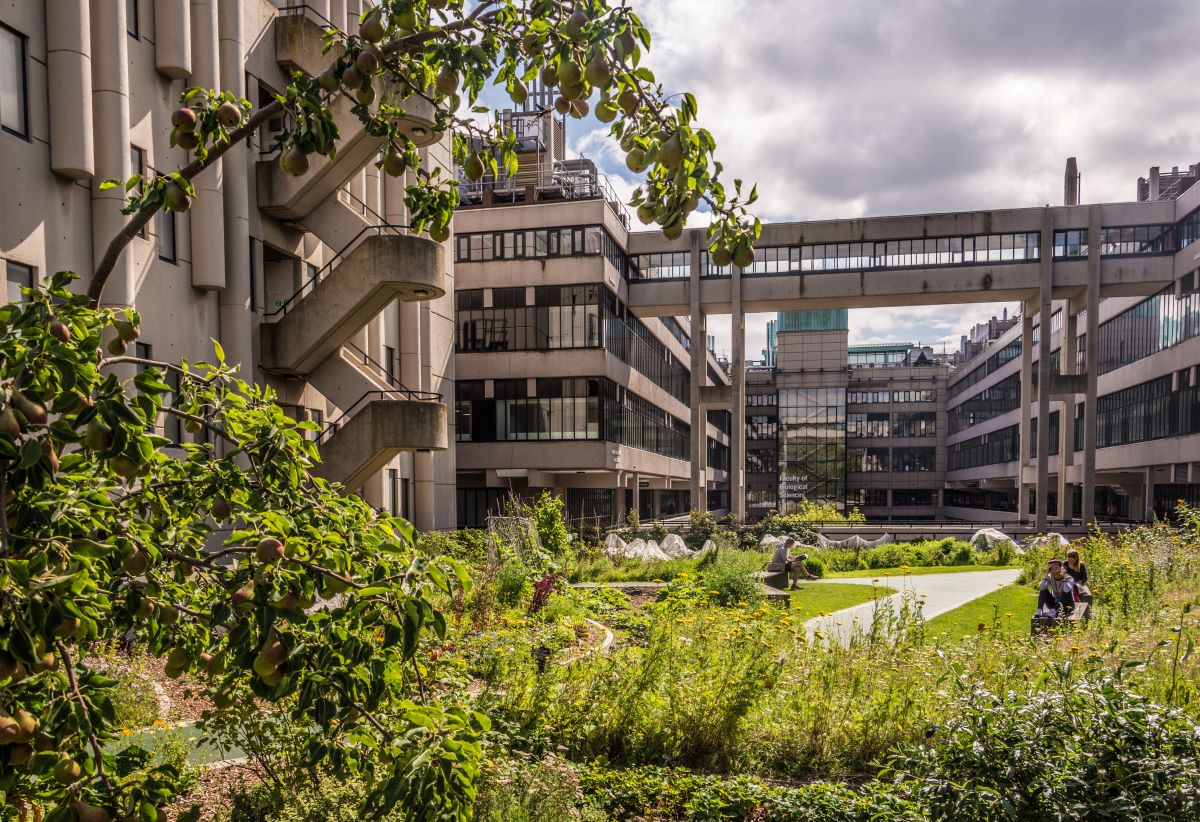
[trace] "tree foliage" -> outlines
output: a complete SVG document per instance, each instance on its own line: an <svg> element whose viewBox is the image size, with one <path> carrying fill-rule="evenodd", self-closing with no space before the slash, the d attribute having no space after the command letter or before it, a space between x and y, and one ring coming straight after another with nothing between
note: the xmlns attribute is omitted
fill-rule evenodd
<svg viewBox="0 0 1200 822"><path fill-rule="evenodd" d="M593 110L619 143L630 171L646 177L631 201L643 223L659 225L668 239L679 237L690 216L705 204L711 215L706 241L715 265L750 265L761 226L745 209L758 197L754 189L744 195L740 179L727 191L713 136L697 123L698 103L690 93L668 93L643 61L652 37L635 12L624 3L611 7L606 0L383 0L363 13L356 36L329 28L324 41L329 66L315 78L297 72L273 102L256 110L245 100L217 90L187 89L173 118L172 143L192 153L193 161L177 172L123 182L134 194L126 200L131 223L116 237L94 275L89 292L96 301L120 251L160 207L186 211L195 193L189 181L272 118L284 122L273 144L284 172L304 177L314 156L335 156L341 136L334 117L334 103L344 97L367 132L385 142L376 165L389 175L413 174L404 194L411 228L440 241L449 237L449 223L459 199L456 182L436 168L422 168L418 150L400 124L411 110L432 108L435 134L453 133L453 157L471 181L517 171L516 136L500 115L479 102L486 88L502 88L517 106L526 106L534 80L558 91L554 111L581 118Z"/></svg>
<svg viewBox="0 0 1200 822"><path fill-rule="evenodd" d="M310 425L285 418L270 390L242 382L216 347L216 363L173 365L99 353L100 336L108 327L129 341L137 336L137 314L91 309L88 299L67 291L72 275L58 273L44 290L29 290L27 300L0 309L0 804L50 806L49 820L153 819L175 790L173 769L163 765L134 779L104 747L114 736L111 680L97 673L86 661L90 645L118 641L128 630L166 660L168 676L190 673L203 680L218 708L257 699L273 704L304 742L309 763L364 774L376 787L367 804L378 811L398 802L422 819L465 819L474 791L484 717L426 699L418 650L423 637L444 635L445 622L433 599L469 582L461 565L416 554L411 525L382 514L311 474L317 453ZM178 418L195 440L173 454L154 427L162 416ZM138 373L124 383L110 369L133 365Z"/></svg>

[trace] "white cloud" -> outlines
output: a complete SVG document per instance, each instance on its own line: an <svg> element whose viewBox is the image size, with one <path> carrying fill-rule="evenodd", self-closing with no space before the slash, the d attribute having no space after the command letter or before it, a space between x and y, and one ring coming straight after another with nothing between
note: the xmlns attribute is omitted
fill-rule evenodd
<svg viewBox="0 0 1200 822"><path fill-rule="evenodd" d="M1191 31L1200 23L1200 4L1179 0L1142 4L1119 0L999 0L989 3L937 0L887 4L865 0L640 0L637 5L655 40L648 62L668 91L692 90L699 100L701 124L715 135L728 178L741 177L759 184L758 215L769 222L1029 206L1061 202L1065 157L1078 156L1085 202L1133 200L1136 180L1152 165L1185 165L1200 159L1200 123L1185 104L1200 67L1200 53L1164 39L1164 32ZM1003 305L857 311L851 314L851 342L894 339L954 343L973 324L1001 312ZM624 196L635 184L602 125L571 123L583 132L572 148L595 158ZM752 357L764 346L765 316L747 318L748 351ZM729 350L727 317L709 319L720 349Z"/></svg>

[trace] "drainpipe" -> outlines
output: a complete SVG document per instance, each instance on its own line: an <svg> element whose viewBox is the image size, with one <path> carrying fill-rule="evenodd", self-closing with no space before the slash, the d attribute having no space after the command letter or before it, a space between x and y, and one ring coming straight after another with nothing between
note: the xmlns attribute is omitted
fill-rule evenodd
<svg viewBox="0 0 1200 822"><path fill-rule="evenodd" d="M90 22L93 35L92 86L93 126L95 145L95 174L92 193L92 220L94 267L102 259L109 241L125 226L123 187L115 187L101 192L100 183L107 179L126 179L131 175L129 86L126 7L124 3L97 3L90 6ZM132 252L127 248L118 258L108 281L101 301L103 305L128 307L134 305L135 281Z"/></svg>
<svg viewBox="0 0 1200 822"><path fill-rule="evenodd" d="M198 195L190 210L192 267L192 284L194 288L209 291L224 289L226 285L225 266L225 245L224 200L222 191L223 160L219 159L192 181ZM215 90L221 83L220 73L217 0L191 0L191 14L193 69L192 85Z"/></svg>
<svg viewBox="0 0 1200 822"><path fill-rule="evenodd" d="M51 167L54 172L75 180L88 179L94 175L95 167L92 120L93 116L92 59L89 0L46 0L47 70L48 77Z"/></svg>
<svg viewBox="0 0 1200 822"><path fill-rule="evenodd" d="M251 310L251 281L249 201L249 181L252 175L251 157L248 145L244 141L232 147L222 160L232 173L224 180L223 193L224 260L228 268L224 289L219 292L219 316L220 338L229 361L241 363L242 377L248 381L256 381L256 360L253 347L255 318ZM219 0L219 22L220 86L238 97L246 97L244 62L244 36L240 0Z"/></svg>
<svg viewBox="0 0 1200 822"><path fill-rule="evenodd" d="M191 41L191 21L188 6L188 0L154 0L155 18L155 57L157 70L165 76L175 79L182 79L190 76L192 68Z"/></svg>

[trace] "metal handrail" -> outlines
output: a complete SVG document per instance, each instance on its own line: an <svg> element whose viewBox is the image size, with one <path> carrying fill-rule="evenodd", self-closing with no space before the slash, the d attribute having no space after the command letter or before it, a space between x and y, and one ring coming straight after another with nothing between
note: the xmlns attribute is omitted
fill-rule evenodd
<svg viewBox="0 0 1200 822"><path fill-rule="evenodd" d="M290 4L278 9L278 16L305 16L314 18L316 22L324 23L326 27L334 29L338 28L330 19L310 5L302 3L300 4Z"/></svg>
<svg viewBox="0 0 1200 822"><path fill-rule="evenodd" d="M434 400L440 400L442 395L431 392L417 391L409 388L391 373L380 363L352 342L347 342L344 346L350 349L364 364L370 367L394 389L412 395L413 399Z"/></svg>
<svg viewBox="0 0 1200 822"><path fill-rule="evenodd" d="M408 227L383 223L383 224L365 227L357 234L339 251L334 254L333 258L314 274L294 293L284 301L278 305L274 311L264 312L264 318L284 315L300 301L322 280L331 273L336 264L356 248L362 238L369 233L379 234L388 231L399 234L401 230Z"/></svg>
<svg viewBox="0 0 1200 822"><path fill-rule="evenodd" d="M354 416L370 402L379 399L397 398L409 400L432 402L440 402L443 396L439 393L404 390L375 390L366 392L347 409L335 420L327 425L318 435L315 441L319 444L323 444Z"/></svg>

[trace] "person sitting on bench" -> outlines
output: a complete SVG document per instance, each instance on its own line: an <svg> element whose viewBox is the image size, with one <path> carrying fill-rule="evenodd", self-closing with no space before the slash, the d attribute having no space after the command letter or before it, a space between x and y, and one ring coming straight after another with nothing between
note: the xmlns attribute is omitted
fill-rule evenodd
<svg viewBox="0 0 1200 822"><path fill-rule="evenodd" d="M1034 616L1058 616L1058 610L1062 608L1063 616L1073 610L1075 604L1074 589L1074 579L1065 571L1062 559L1055 558L1048 561L1047 574L1039 585L1038 609Z"/></svg>
<svg viewBox="0 0 1200 822"><path fill-rule="evenodd" d="M804 563L808 558L808 554L801 554L797 556L789 556L789 550L797 544L793 537L788 537L780 542L766 569L770 572L777 572L784 571L788 572L790 580L790 588L796 588L798 580L805 579L813 580L818 578L809 573Z"/></svg>
<svg viewBox="0 0 1200 822"><path fill-rule="evenodd" d="M1072 549L1067 552L1064 570L1074 581L1076 594L1079 599L1087 601L1091 594L1088 584L1088 574L1086 566L1081 560L1078 550Z"/></svg>

